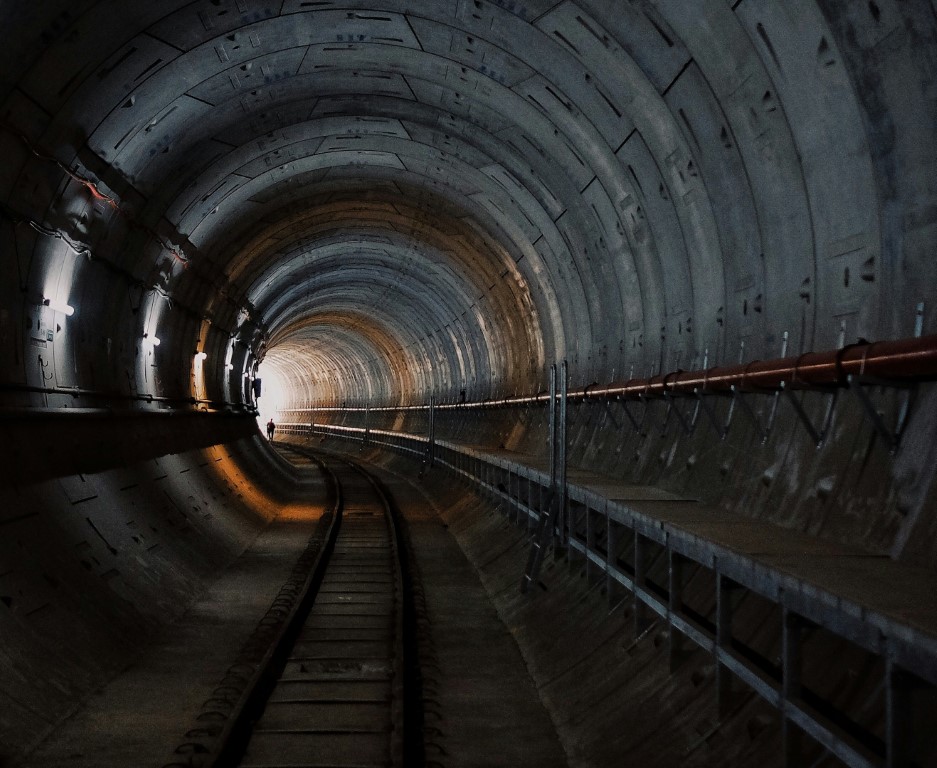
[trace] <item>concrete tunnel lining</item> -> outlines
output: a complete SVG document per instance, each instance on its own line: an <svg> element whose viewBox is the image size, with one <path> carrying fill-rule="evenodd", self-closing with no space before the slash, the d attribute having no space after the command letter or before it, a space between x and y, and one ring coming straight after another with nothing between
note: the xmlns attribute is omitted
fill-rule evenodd
<svg viewBox="0 0 937 768"><path fill-rule="evenodd" d="M156 600L146 579L173 578L180 606L191 600L212 570L237 553L271 514L283 475L254 434L252 380L273 370L285 392L277 420L303 422L316 406L395 406L542 393L551 362L568 360L572 388L620 381L934 332L937 138L937 9L925 0L667 3L660 0L490 0L201 1L140 3L48 1L39 6L0 9L6 44L0 55L0 262L0 366L7 458L0 525L12 533L0 559L0 594L34 593L31 606L66 604L88 640L53 678L73 703L115 671L87 661L96 638L127 653L149 628L179 615ZM619 407L585 403L571 409L570 464L698 498L721 509L933 570L934 394L922 384L899 452L889 456L856 398L838 400L829 438L818 451L790 413L762 445L758 425L738 417L724 442L702 434L632 434ZM124 560L94 593L95 610L82 617L77 592L55 598L38 571L12 542L85 538L55 516L87 507L89 524L120 531L120 488L163 475L160 464L179 465L165 500L140 505L216 506L220 529L191 547L161 528L158 545L173 553L164 564L148 553L139 574ZM518 409L441 415L437 428L447 439L540 456L548 433L542 412ZM43 693L11 715L0 741L24 727L31 742L65 711ZM369 427L425 432L425 412L371 413ZM901 391L875 392L875 406L890 425L903 407ZM24 669L40 670L31 627L15 643ZM807 393L802 406L820 424L828 407L823 394ZM116 606L124 589L140 596L143 619ZM361 415L330 412L334 423L362 425ZM102 630L100 615L113 617L124 640Z"/></svg>

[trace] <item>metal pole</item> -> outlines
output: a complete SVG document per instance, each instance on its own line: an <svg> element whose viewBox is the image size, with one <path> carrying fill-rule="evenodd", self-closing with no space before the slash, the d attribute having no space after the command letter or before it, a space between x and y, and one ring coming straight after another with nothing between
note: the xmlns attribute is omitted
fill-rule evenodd
<svg viewBox="0 0 937 768"><path fill-rule="evenodd" d="M909 748L911 744L912 707L911 705L910 676L898 667L890 656L886 661L885 679L886 709L885 739L886 743L886 768L906 768L910 763Z"/></svg>
<svg viewBox="0 0 937 768"><path fill-rule="evenodd" d="M550 491L555 493L556 487L556 481L557 437L556 430L557 426L556 417L557 373L556 363L550 366L549 395L549 460L550 482Z"/></svg>
<svg viewBox="0 0 937 768"><path fill-rule="evenodd" d="M676 629L674 618L681 614L683 607L683 592L685 576L685 559L668 546L668 619L670 623L668 638L670 668L671 672L675 672L683 658L683 635Z"/></svg>
<svg viewBox="0 0 937 768"><path fill-rule="evenodd" d="M560 388L559 411L557 434L558 453L557 457L558 495L558 514L557 527L559 534L559 544L565 547L568 541L568 525L567 470L567 406L568 384L568 368L567 361L562 362L559 384Z"/></svg>
<svg viewBox="0 0 937 768"><path fill-rule="evenodd" d="M431 396L430 400L429 419L428 463L430 467L434 466L435 456L435 396Z"/></svg>
<svg viewBox="0 0 937 768"><path fill-rule="evenodd" d="M635 640L639 639L651 624L650 609L639 594L646 589L646 577L648 562L648 540L635 529L634 534L634 624Z"/></svg>
<svg viewBox="0 0 937 768"><path fill-rule="evenodd" d="M782 680L780 705L782 720L782 742L786 768L800 768L802 761L801 747L802 735L798 727L790 719L790 705L800 697L802 661L802 621L800 617L788 609L783 607L782 624Z"/></svg>
<svg viewBox="0 0 937 768"><path fill-rule="evenodd" d="M716 647L726 653L732 653L732 634L733 612L732 600L733 586L732 581L717 571L716 576ZM717 661L716 680L717 712L720 719L728 715L732 707L734 695L733 687L734 677L720 657Z"/></svg>

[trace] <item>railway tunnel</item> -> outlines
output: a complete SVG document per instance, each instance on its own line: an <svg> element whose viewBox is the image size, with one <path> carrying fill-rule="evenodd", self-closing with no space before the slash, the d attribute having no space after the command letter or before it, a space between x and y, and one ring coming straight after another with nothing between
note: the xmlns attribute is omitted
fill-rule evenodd
<svg viewBox="0 0 937 768"><path fill-rule="evenodd" d="M926 0L426 0L155 0L47 0L0 5L0 296L0 764L15 766L227 765L220 738L242 728L239 706L263 665L242 655L283 623L297 569L317 551L344 484L344 536L376 502L355 500L382 487L392 501L402 565L403 697L387 726L293 725L295 733L391 734L383 758L304 748L304 758L247 758L243 765L937 766L937 600L934 596L937 332L937 5ZM278 426L272 444L260 429L271 417Z"/></svg>

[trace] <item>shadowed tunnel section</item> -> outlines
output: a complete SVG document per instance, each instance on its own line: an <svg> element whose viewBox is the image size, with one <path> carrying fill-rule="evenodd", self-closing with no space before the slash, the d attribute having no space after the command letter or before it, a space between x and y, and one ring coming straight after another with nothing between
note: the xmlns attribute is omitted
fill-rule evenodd
<svg viewBox="0 0 937 768"><path fill-rule="evenodd" d="M157 0L46 0L0 6L0 378L4 461L0 526L0 631L10 638L0 686L0 753L15 754L38 743L83 697L124 665L152 630L173 619L274 513L288 475L259 437L253 417L276 397L277 420L307 422L314 406L404 406L435 401L480 401L544 391L551 363L566 360L574 388L937 332L937 76L937 10L928 0L707 0L679 3L662 0ZM619 481L667 489L735 514L931 570L937 550L934 499L936 409L933 389L923 385L898 452L890 454L857 398L841 397L820 448L787 409L769 439L756 418L737 417L721 440L702 429L679 431L646 401L652 429L633 429L618 407L585 398L570 410L569 462ZM526 456L544 454L546 414L520 407L442 414L438 436ZM425 413L383 412L370 426L426 432ZM886 387L869 407L890 425L903 409L900 393ZM806 393L797 406L818 424L828 411L824 394ZM80 629L61 663L49 663L71 622ZM732 417L725 399L716 403L714 421Z"/></svg>

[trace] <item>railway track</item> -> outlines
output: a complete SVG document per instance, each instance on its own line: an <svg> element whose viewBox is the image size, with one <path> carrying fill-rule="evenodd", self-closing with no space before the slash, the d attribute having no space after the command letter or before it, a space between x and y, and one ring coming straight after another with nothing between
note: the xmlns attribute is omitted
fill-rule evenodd
<svg viewBox="0 0 937 768"><path fill-rule="evenodd" d="M417 738L406 736L418 730L420 717L412 715L415 685L405 686L414 655L404 647L410 633L404 629L407 599L404 585L406 569L389 496L373 476L354 463L281 444L275 447L296 464L317 463L326 475L334 500L332 520L318 540L311 540L315 562L307 566L302 590L284 587L291 603L272 640L239 695L227 694L232 703L212 737L182 745L186 759L170 765L257 768L362 768L374 766L415 766L422 762ZM212 732L211 726L187 734ZM219 690L231 688L223 680Z"/></svg>
<svg viewBox="0 0 937 768"><path fill-rule="evenodd" d="M331 553L311 609L299 633L262 714L254 726L240 765L246 768L345 766L402 766L403 744L403 655L401 566L389 501L373 478L355 465L334 463L329 467L341 488L342 505Z"/></svg>

